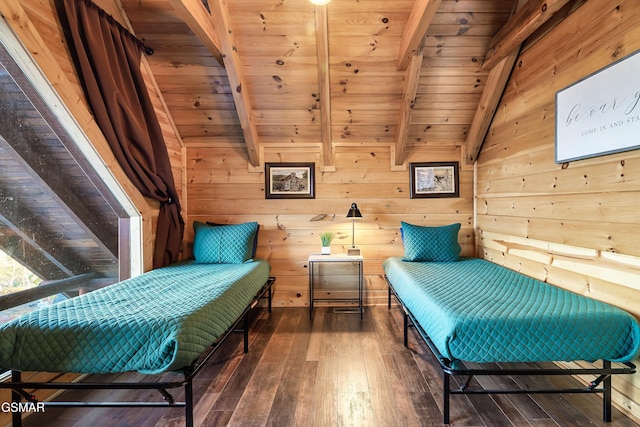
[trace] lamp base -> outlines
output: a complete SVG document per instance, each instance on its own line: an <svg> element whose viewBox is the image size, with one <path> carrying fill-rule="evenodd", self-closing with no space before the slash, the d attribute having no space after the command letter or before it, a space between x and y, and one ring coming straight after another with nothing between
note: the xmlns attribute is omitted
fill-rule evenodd
<svg viewBox="0 0 640 427"><path fill-rule="evenodd" d="M348 248L347 255L352 256L359 256L360 254L360 249L356 247L350 247L352 248Z"/></svg>

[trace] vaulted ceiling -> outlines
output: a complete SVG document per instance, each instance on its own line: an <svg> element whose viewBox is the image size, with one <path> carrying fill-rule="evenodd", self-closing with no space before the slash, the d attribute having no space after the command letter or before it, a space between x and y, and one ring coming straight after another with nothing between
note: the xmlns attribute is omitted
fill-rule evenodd
<svg viewBox="0 0 640 427"><path fill-rule="evenodd" d="M393 149L394 165L402 165L410 151L426 146L461 146L468 164L475 160L522 43L555 24L585 0L334 0L326 6L315 6L305 0L122 0L125 17L134 33L156 51L147 60L183 141L215 144L219 140L240 140L245 144L248 161L255 166L261 165L261 148L286 144L320 144L324 168L332 168L336 144L387 144Z"/></svg>

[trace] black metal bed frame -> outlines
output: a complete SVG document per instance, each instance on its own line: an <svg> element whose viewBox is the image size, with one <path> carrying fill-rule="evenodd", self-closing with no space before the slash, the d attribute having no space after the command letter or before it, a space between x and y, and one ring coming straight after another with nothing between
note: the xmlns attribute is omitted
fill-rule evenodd
<svg viewBox="0 0 640 427"><path fill-rule="evenodd" d="M603 368L503 368L486 367L468 368L461 361L451 360L442 355L411 312L407 308L395 291L387 276L385 276L388 286L388 309L391 309L392 294L397 299L403 311L403 324L404 346L408 348L408 327L414 326L422 338L438 361L443 373L443 424L449 424L450 418L450 396L458 394L554 394L567 393L603 393L603 421L612 422L612 384L611 375L624 374L634 374L637 368L632 362L618 363L619 367L612 368L612 362L603 359ZM552 375L560 376L593 375L598 377L582 388L523 389L470 389L469 385L474 376L510 376L513 375L529 375L533 376ZM467 378L458 389L451 389L451 376L466 376Z"/></svg>
<svg viewBox="0 0 640 427"><path fill-rule="evenodd" d="M271 275L263 286L233 325L191 366L180 371L184 377L175 381L139 382L113 382L109 383L91 382L25 382L21 380L21 371L12 371L11 382L0 382L0 389L12 389L12 402L20 403L24 397L26 402L37 403L37 398L25 389L76 390L157 390L161 395L164 401L148 402L143 401L119 402L46 401L41 403L46 407L155 407L170 408L181 407L185 408L186 427L193 427L193 380L231 333L236 332L243 332L244 337L243 341L245 354L249 349L249 314L262 298L268 298L268 313L272 312L272 287L277 279ZM169 391L184 386L184 401L176 401ZM12 427L20 427L22 423L22 413L15 410L12 414ZM243 323L242 328L238 330L239 324Z"/></svg>

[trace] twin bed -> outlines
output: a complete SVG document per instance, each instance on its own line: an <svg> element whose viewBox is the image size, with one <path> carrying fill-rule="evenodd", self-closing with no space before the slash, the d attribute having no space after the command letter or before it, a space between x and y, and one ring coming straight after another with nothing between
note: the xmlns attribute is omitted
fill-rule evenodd
<svg viewBox="0 0 640 427"><path fill-rule="evenodd" d="M46 402L44 406L171 406L184 407L187 427L193 425L192 381L227 336L242 326L244 334L244 351L248 351L248 313L262 297L268 298L268 309L271 310L272 286L276 279L270 276L270 266L265 260L254 259L257 223L213 227L196 222L194 246L195 259L157 269L96 291L29 313L0 327L0 368L12 371L12 381L0 384L0 388L11 389L14 401L26 400L31 402L35 399L27 389L157 389L164 401L146 402ZM138 371L143 374L182 373L174 381L136 383L38 383L21 381L21 374L25 371L64 372L94 374ZM184 386L185 402L176 402L168 390ZM12 425L20 426L22 414L15 412Z"/></svg>
<svg viewBox="0 0 640 427"><path fill-rule="evenodd" d="M438 360L444 373L443 390L444 423L449 424L449 398L451 394L540 393L564 392L583 393L604 393L603 419L611 422L611 374L635 374L635 366L630 362L640 352L640 327L637 320L627 312L602 302L578 295L482 259L461 258L458 237L459 224L442 227L423 227L402 223L405 256L388 258L383 265L389 288L389 308L394 294L404 310L404 338L406 346L409 321L415 327ZM596 379L585 388L566 390L472 390L468 386L475 375L595 375ZM603 360L603 368L567 369L528 368L496 369L496 365L529 362L594 361ZM460 389L451 390L451 376L467 376Z"/></svg>

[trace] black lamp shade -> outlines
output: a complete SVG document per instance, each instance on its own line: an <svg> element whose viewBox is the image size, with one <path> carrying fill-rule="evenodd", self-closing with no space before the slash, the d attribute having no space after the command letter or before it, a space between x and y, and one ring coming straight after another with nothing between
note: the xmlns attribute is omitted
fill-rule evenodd
<svg viewBox="0 0 640 427"><path fill-rule="evenodd" d="M362 218L362 215L359 209L358 208L356 203L352 203L351 207L348 212L346 216L348 218Z"/></svg>

